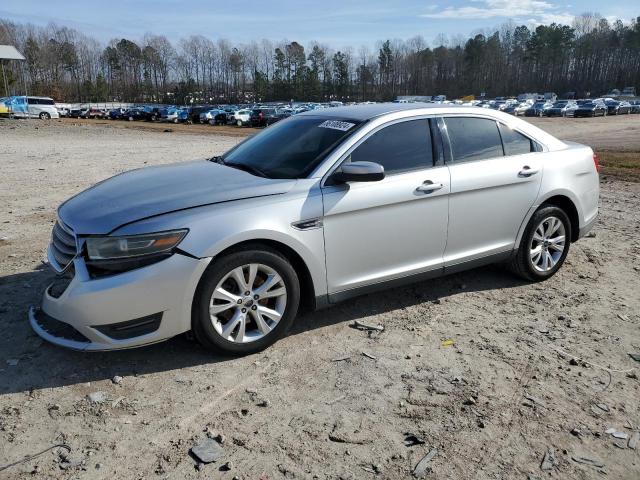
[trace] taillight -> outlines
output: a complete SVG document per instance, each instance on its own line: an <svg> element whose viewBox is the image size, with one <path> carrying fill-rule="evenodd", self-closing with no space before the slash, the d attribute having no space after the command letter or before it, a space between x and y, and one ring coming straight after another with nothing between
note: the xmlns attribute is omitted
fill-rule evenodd
<svg viewBox="0 0 640 480"><path fill-rule="evenodd" d="M593 154L593 159L596 170L598 173L600 170L600 159L598 154L596 153Z"/></svg>

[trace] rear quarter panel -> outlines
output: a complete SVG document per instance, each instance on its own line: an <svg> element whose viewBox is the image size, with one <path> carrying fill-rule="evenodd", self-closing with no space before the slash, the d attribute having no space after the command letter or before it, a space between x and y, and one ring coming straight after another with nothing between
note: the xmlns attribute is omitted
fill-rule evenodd
<svg viewBox="0 0 640 480"><path fill-rule="evenodd" d="M566 141L567 148L546 152L545 157L544 171L538 204L542 204L548 199L557 195L563 195L571 199L578 212L580 229L594 220L598 212L599 186L599 176L596 170L593 158L593 151L590 147Z"/></svg>

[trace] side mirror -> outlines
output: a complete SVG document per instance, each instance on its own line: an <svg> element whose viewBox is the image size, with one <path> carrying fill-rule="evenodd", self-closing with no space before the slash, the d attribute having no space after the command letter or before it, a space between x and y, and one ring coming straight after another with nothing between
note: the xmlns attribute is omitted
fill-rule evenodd
<svg viewBox="0 0 640 480"><path fill-rule="evenodd" d="M338 183L355 182L370 182L383 180L385 176L384 167L378 163L365 161L357 161L343 164L339 170L335 172L332 177L334 181Z"/></svg>

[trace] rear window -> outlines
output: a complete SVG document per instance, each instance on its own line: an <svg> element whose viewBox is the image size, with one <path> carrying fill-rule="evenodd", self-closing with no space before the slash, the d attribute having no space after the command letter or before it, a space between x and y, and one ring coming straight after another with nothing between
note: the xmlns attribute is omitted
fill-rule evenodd
<svg viewBox="0 0 640 480"><path fill-rule="evenodd" d="M457 117L444 118L451 146L452 161L456 163L480 160L491 158L500 157L504 156L501 138L499 133L497 124L494 120L479 118Z"/></svg>

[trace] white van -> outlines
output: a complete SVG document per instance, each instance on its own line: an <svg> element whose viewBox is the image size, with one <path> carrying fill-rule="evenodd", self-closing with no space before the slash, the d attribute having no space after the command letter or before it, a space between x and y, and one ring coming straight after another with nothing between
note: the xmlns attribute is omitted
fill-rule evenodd
<svg viewBox="0 0 640 480"><path fill-rule="evenodd" d="M48 97L40 97L30 96L26 97L28 108L25 108L25 97L20 97L13 97L11 105L12 109L12 115L17 118L35 118L46 119L59 118L59 114L55 104L54 100Z"/></svg>

